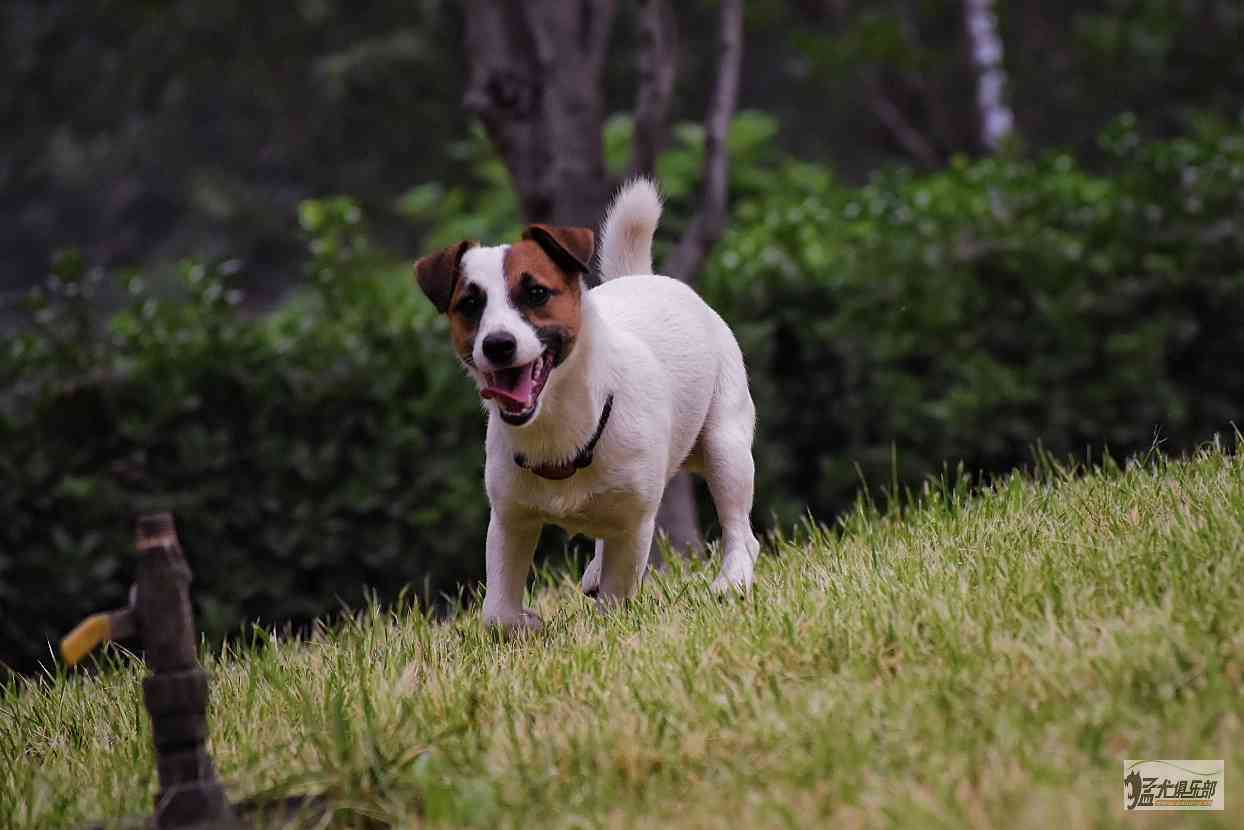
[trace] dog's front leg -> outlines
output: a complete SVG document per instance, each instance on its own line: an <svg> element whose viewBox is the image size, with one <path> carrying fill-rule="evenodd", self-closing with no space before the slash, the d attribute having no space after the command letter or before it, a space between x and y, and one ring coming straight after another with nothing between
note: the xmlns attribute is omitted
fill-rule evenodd
<svg viewBox="0 0 1244 830"><path fill-rule="evenodd" d="M529 629L536 630L542 627L542 622L534 612L524 609L522 603L526 583L541 528L541 521L520 513L502 512L494 508L491 513L486 544L486 592L483 609L483 618L487 625L513 630Z"/></svg>
<svg viewBox="0 0 1244 830"><path fill-rule="evenodd" d="M652 539L655 529L655 512L628 530L605 538L599 556L600 564L599 592L597 598L598 604L603 610L615 607L638 593L645 573Z"/></svg>

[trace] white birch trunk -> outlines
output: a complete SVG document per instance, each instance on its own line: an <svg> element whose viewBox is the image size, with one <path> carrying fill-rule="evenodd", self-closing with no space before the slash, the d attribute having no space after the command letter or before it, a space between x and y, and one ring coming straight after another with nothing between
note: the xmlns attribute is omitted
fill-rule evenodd
<svg viewBox="0 0 1244 830"><path fill-rule="evenodd" d="M977 79L977 105L982 143L991 151L997 150L1014 129L1014 115L1006 99L1007 78L1003 60L1003 45L998 29L994 0L964 0L965 22L971 56Z"/></svg>

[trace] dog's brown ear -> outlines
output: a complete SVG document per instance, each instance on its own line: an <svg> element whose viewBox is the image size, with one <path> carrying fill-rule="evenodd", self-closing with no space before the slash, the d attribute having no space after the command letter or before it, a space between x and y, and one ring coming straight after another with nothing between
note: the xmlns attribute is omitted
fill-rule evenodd
<svg viewBox="0 0 1244 830"><path fill-rule="evenodd" d="M522 238L534 240L555 263L570 273L588 273L591 260L594 250L594 232L589 228L552 226L541 224L532 224L523 233Z"/></svg>
<svg viewBox="0 0 1244 830"><path fill-rule="evenodd" d="M466 240L418 260L415 266L418 283L425 294L441 313L445 313L448 309L460 271L461 260L466 251L479 244L475 241Z"/></svg>

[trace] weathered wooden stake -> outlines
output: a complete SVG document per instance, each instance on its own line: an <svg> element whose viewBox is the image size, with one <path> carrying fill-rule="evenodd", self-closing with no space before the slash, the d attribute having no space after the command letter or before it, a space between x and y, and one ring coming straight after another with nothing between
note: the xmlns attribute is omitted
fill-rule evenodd
<svg viewBox="0 0 1244 830"><path fill-rule="evenodd" d="M150 673L143 681L143 696L152 724L159 784L153 817L122 822L120 826L159 830L190 827L199 830L241 830L250 826L277 827L292 822L325 816L325 801L317 796L292 796L274 800L252 799L230 805L206 747L208 732L208 676L197 660L198 633L194 624L189 588L193 577L179 542L171 513L141 515L137 523L138 574L126 608L90 616L61 641L61 651L66 662L73 666L103 641L138 636Z"/></svg>
<svg viewBox="0 0 1244 830"><path fill-rule="evenodd" d="M89 617L61 642L61 651L67 662L74 665L102 641L138 635L151 673L143 682L144 701L151 719L160 787L150 825L157 830L171 828L208 827L232 830L241 827L230 805L206 747L208 732L208 676L197 661L197 632L193 620L189 590L192 574L181 549L171 513L142 515L137 522L138 575L127 608Z"/></svg>
<svg viewBox="0 0 1244 830"><path fill-rule="evenodd" d="M171 513L143 515L137 523L138 577L134 612L151 675L144 680L144 701L151 717L160 787L155 806L154 824L156 828L178 828L207 823L219 827L238 826L206 746L207 736L208 676L197 661L198 636L193 620L189 589L192 576L178 540Z"/></svg>

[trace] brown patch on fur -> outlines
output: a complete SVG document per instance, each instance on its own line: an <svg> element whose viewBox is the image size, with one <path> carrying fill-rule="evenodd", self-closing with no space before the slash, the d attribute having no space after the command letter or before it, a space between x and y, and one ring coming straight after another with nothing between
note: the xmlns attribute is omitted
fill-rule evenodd
<svg viewBox="0 0 1244 830"><path fill-rule="evenodd" d="M541 245L534 240L526 239L510 246L505 256L503 268L509 299L524 320L531 324L540 339L556 356L556 363L560 364L571 352L580 330L582 305L582 282L578 271L572 271L555 262ZM541 287L549 292L547 300L541 304L532 300L533 288Z"/></svg>
<svg viewBox="0 0 1244 830"><path fill-rule="evenodd" d="M571 273L575 272L588 273L594 250L594 232L587 228L532 224L522 233L522 240L534 240L558 266Z"/></svg>
<svg viewBox="0 0 1244 830"><path fill-rule="evenodd" d="M478 244L474 241L465 240L457 244L448 247L418 260L415 266L417 280L422 290L441 313L446 313L459 280L461 260L466 251Z"/></svg>
<svg viewBox="0 0 1244 830"><path fill-rule="evenodd" d="M447 312L450 321L451 337L455 349L461 360L470 366L474 366L473 349L483 306L484 292L476 286L468 284L460 279L454 288ZM479 312L471 313L462 304L469 294L477 294L480 302Z"/></svg>
<svg viewBox="0 0 1244 830"><path fill-rule="evenodd" d="M469 365L473 365L473 349L475 333L480 315L465 313L460 304L464 294L468 293L461 278L461 260L465 252L479 244L471 240L466 240L420 259L416 264L416 273L420 287L441 313L450 317L452 339L459 356ZM471 292L479 291L472 287Z"/></svg>

